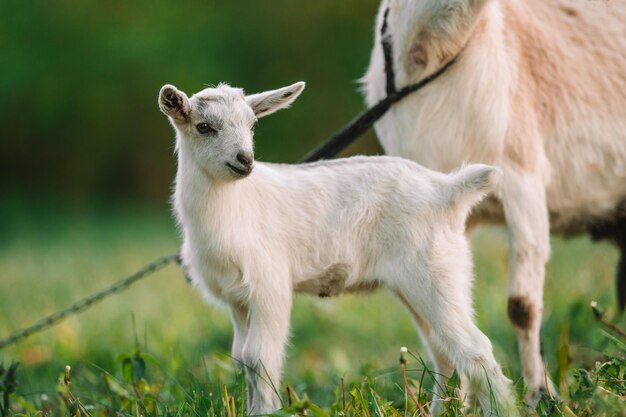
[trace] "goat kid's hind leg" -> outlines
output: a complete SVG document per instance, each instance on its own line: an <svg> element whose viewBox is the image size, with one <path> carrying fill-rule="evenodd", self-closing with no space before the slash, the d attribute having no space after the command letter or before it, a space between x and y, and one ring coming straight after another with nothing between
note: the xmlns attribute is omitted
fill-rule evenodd
<svg viewBox="0 0 626 417"><path fill-rule="evenodd" d="M292 301L289 286L285 284L284 288L256 288L251 298L249 308L249 328L243 348L243 361L246 368L246 378L248 393L248 415L268 414L281 408L280 392L281 374L283 364L285 347L288 337L291 306Z"/></svg>
<svg viewBox="0 0 626 417"><path fill-rule="evenodd" d="M476 395L485 416L512 416L517 414L510 388L510 382L503 374L493 355L491 342L474 324L471 303L470 286L471 278L468 274L451 271L455 264L453 259L442 259L439 267L433 268L426 279L417 281L415 277L402 280L397 288L410 309L414 311L428 323L430 328L429 339L432 350L441 353L450 360L459 373L467 376L471 391Z"/></svg>
<svg viewBox="0 0 626 417"><path fill-rule="evenodd" d="M435 396L430 406L431 413L436 416L441 415L444 409L442 403L447 393L448 385L448 381L456 369L445 353L440 350L435 348L432 339L430 324L414 310L409 302L405 299L401 293L396 292L396 295L408 309L413 320L416 326L421 339L425 346L431 361L434 367L433 371L434 377L434 392ZM464 375L461 375L462 382L461 387L460 399L466 404L468 397Z"/></svg>
<svg viewBox="0 0 626 417"><path fill-rule="evenodd" d="M549 221L543 184L540 179L530 174L507 169L503 180L502 199L507 223L510 233L509 278L508 315L517 335L523 373L528 389L525 399L531 406L535 405L545 390L549 388L553 395L559 394L550 380L546 388L544 363L541 353L540 333L543 305L543 297L545 274L545 266L550 256Z"/></svg>
<svg viewBox="0 0 626 417"><path fill-rule="evenodd" d="M452 301L448 304L444 305L445 309L440 317L431 319L438 325L433 324L432 337L434 348L439 349L449 358L459 373L466 376L469 384L468 390L475 395L485 416L500 416L507 417L516 415L516 409L511 390L511 381L505 377L493 354L491 342L478 328L472 318L472 311Z"/></svg>

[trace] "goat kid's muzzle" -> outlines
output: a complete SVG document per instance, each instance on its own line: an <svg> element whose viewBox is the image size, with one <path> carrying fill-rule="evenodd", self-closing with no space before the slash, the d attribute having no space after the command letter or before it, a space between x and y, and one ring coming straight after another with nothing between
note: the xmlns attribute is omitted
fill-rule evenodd
<svg viewBox="0 0 626 417"><path fill-rule="evenodd" d="M249 175L252 171L254 167L254 159L253 155L247 153L241 152L236 155L236 161L226 163L229 169L239 176L244 177Z"/></svg>

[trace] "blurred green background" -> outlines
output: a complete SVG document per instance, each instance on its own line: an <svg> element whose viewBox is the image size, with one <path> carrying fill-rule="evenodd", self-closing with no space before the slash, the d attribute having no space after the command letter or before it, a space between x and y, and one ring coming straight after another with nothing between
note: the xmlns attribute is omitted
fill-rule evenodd
<svg viewBox="0 0 626 417"><path fill-rule="evenodd" d="M88 203L96 199L132 199L162 205L167 199L175 167L172 155L173 132L157 106L157 94L162 84L171 83L190 94L222 81L255 92L275 88L301 80L307 81L307 90L290 111L262 121L257 134L257 157L264 160L290 162L296 160L362 109L362 98L356 91L356 81L365 70L373 37L372 26L377 5L375 0L361 0L300 2L281 0L266 2L188 1L42 1L30 2L7 0L0 4L0 40L2 47L2 64L0 68L0 116L4 132L0 150L0 169L6 194L38 193L73 202ZM372 150L374 141L371 135L364 148Z"/></svg>
<svg viewBox="0 0 626 417"><path fill-rule="evenodd" d="M221 80L255 93L304 79L308 88L291 109L262 120L255 135L257 158L268 161L294 162L364 108L356 81L366 68L372 42L377 0L236 2L220 1L4 1L0 2L0 120L2 127L0 156L0 337L113 282L158 256L176 251L180 242L167 203L174 173L173 131L157 106L157 94L162 84L171 83L191 94ZM205 306L174 266L123 293L54 328L0 352L0 361L21 360L20 391L28 396L54 392L57 377L67 363L74 367L82 384L96 384L100 369L117 370L116 356L131 350L135 342L132 317L141 345L182 374L189 373L202 380L219 381L227 367L231 328L228 317L222 310ZM322 398L334 389L338 376L395 366L400 344L422 352L407 314L387 292L366 298L344 297L330 301L298 296L294 310L293 341L289 351L287 382ZM613 309L613 277L617 251L608 245L593 245L583 238L570 242L556 241L548 275L544 335L546 356L553 365L561 333L568 326L574 359L578 365L592 363L606 346L586 306L592 298ZM496 354L513 379L520 377L515 338L506 318L507 239L503 229L482 229L474 239L477 269L476 304L479 324L493 341ZM371 132L345 153L380 153Z"/></svg>

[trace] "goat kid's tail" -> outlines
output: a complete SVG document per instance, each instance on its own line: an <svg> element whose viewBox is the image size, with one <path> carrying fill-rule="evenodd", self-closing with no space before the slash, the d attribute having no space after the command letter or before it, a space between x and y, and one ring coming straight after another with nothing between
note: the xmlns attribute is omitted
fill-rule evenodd
<svg viewBox="0 0 626 417"><path fill-rule="evenodd" d="M450 174L451 186L449 197L449 202L463 217L463 222L473 206L482 201L485 196L496 189L499 183L502 173L500 168L493 166L481 164L473 164L464 166L457 171Z"/></svg>

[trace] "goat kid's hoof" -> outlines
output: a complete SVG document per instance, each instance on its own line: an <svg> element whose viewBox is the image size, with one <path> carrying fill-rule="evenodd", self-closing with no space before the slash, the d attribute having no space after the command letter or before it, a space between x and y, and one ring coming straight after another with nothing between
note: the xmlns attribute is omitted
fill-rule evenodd
<svg viewBox="0 0 626 417"><path fill-rule="evenodd" d="M535 410L540 401L544 403L550 408L555 406L553 405L560 403L560 397L558 393L552 384L549 393L545 386L540 387L536 390L530 390L526 393L525 398L525 403L533 410Z"/></svg>

